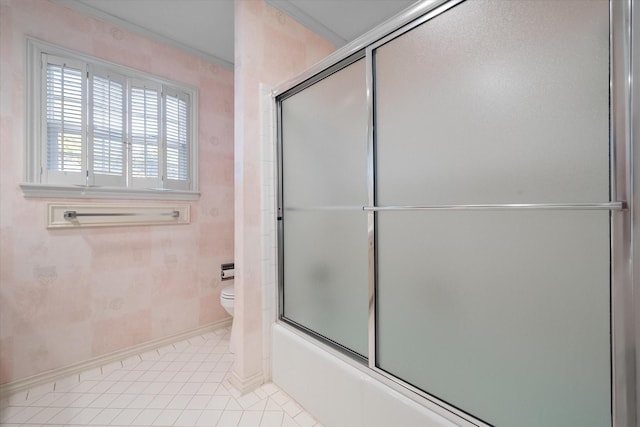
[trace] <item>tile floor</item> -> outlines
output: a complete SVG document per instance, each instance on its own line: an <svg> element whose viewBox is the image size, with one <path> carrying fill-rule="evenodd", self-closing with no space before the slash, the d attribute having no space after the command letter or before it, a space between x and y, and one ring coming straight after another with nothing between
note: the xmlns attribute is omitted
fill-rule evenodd
<svg viewBox="0 0 640 427"><path fill-rule="evenodd" d="M233 357L228 351L230 328L223 328L115 363L98 368L8 397L0 402L0 425L8 427L19 426L203 426L238 426L255 427L322 426L292 399L271 382L243 396L229 384L227 378L230 373Z"/></svg>

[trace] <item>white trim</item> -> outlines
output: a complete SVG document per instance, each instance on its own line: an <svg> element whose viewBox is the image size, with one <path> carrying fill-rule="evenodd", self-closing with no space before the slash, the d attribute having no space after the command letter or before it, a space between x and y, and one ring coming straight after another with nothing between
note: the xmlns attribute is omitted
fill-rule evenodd
<svg viewBox="0 0 640 427"><path fill-rule="evenodd" d="M332 43L336 47L342 47L349 41L345 39L301 9L289 0L264 0L268 5L285 13L304 26Z"/></svg>
<svg viewBox="0 0 640 427"><path fill-rule="evenodd" d="M152 40L180 50L209 62L219 65L230 70L234 70L234 63L227 60L186 45L174 39L162 35L120 18L81 2L72 0L55 0L55 2L64 6L92 16L95 18L112 23L122 28L142 35Z"/></svg>
<svg viewBox="0 0 640 427"><path fill-rule="evenodd" d="M63 367L40 373L27 378L0 385L0 398L24 391L74 375L78 375L88 370L101 367L111 363L118 362L145 352L152 351L161 347L212 331L224 328L230 326L232 322L231 317L216 322L162 338L156 339L117 351Z"/></svg>
<svg viewBox="0 0 640 427"><path fill-rule="evenodd" d="M198 200L200 193L196 191L181 191L162 189L128 189L108 187L76 186L67 186L46 184L28 183L21 183L20 186L26 198L75 198L90 199L94 198L103 199L123 199L128 200L132 199L155 200Z"/></svg>
<svg viewBox="0 0 640 427"><path fill-rule="evenodd" d="M241 378L234 370L229 377L229 381L232 386L238 390L241 394L245 394L255 389L264 384L265 380L263 373L261 371L247 378Z"/></svg>
<svg viewBox="0 0 640 427"><path fill-rule="evenodd" d="M199 162L198 131L198 91L196 87L169 79L161 78L149 73L106 61L32 38L27 36L27 80L26 101L27 109L25 153L25 184L21 185L26 197L88 197L130 199L133 195L140 196L144 199L171 200L195 200L199 197L198 166ZM58 56L87 63L92 68L97 67L123 77L129 84L133 81L141 80L147 85L157 85L160 105L163 91L170 91L183 94L189 101L189 156L188 161L189 169L189 180L184 184L189 187L186 191L161 188L154 188L156 182L158 187L162 186L162 167L159 163L159 176L149 188L115 187L99 187L104 190L90 190L86 187L77 188L71 184L67 185L57 182L49 183L43 173L46 168L44 157L46 153L41 146L44 131L42 121L42 54ZM135 180L128 179L129 186ZM164 123L160 120L160 126L164 128ZM161 156L160 163L165 163ZM165 143L161 140L160 146ZM167 196L169 190L172 194ZM176 187L176 183L171 184Z"/></svg>

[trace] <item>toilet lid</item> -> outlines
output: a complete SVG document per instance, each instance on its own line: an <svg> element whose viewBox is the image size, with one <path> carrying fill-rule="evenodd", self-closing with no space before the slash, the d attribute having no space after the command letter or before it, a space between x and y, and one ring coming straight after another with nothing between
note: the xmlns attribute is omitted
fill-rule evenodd
<svg viewBox="0 0 640 427"><path fill-rule="evenodd" d="M227 299L233 299L234 297L235 292L234 291L234 285L230 285L222 289L221 293L221 297Z"/></svg>

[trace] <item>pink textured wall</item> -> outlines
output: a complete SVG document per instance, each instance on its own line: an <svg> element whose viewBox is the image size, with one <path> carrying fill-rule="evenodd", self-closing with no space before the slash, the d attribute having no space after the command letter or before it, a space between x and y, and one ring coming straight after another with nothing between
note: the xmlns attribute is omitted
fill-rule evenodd
<svg viewBox="0 0 640 427"><path fill-rule="evenodd" d="M261 240L265 234L261 222L262 209L261 198L266 196L262 179L263 153L261 136L260 105L261 84L272 88L296 76L334 51L334 46L280 11L269 6L262 0L237 0L235 4L235 202L235 227L236 293L234 328L239 332L234 369L235 383L242 387L242 383L259 376L262 370L262 297L263 279L261 270L263 257Z"/></svg>
<svg viewBox="0 0 640 427"><path fill-rule="evenodd" d="M233 120L233 72L125 30L79 13L47 0L0 0L0 383L11 382L151 340L164 337L226 318L228 314L219 306L219 269L221 263L232 261L234 253ZM199 152L201 198L191 204L191 224L180 226L113 227L103 229L49 230L45 229L46 199L25 199L18 185L24 180L25 108L25 59L27 35L109 61L192 85L199 88Z"/></svg>

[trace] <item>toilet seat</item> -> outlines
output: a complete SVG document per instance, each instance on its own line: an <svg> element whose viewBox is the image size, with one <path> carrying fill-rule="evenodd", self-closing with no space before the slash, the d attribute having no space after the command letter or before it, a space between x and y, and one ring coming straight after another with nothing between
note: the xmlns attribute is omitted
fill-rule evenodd
<svg viewBox="0 0 640 427"><path fill-rule="evenodd" d="M235 296L234 287L234 285L230 285L222 289L221 294L221 299L233 300Z"/></svg>

